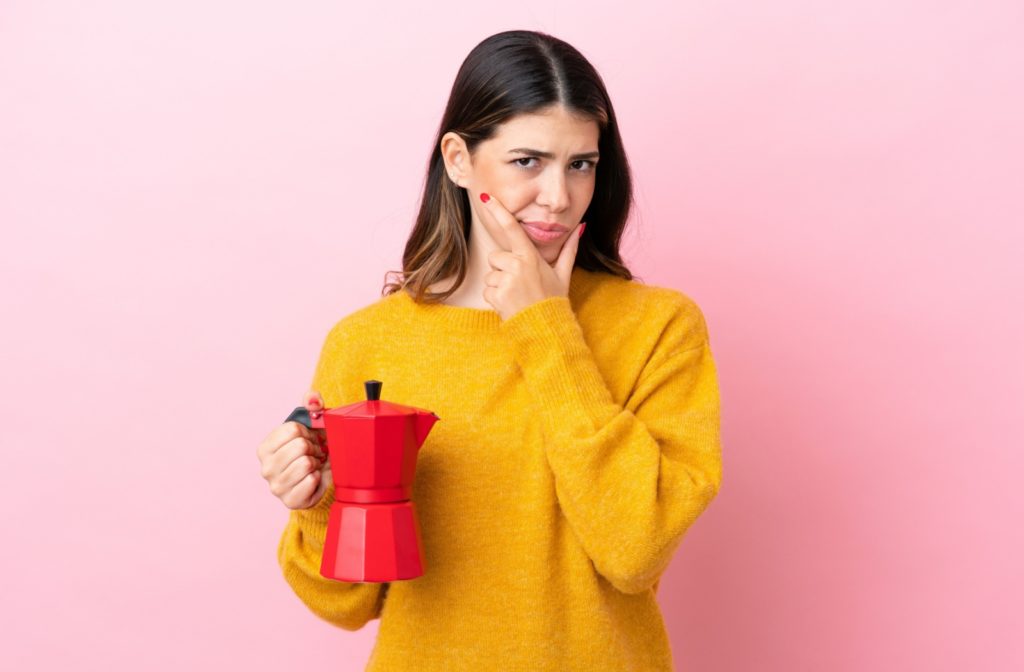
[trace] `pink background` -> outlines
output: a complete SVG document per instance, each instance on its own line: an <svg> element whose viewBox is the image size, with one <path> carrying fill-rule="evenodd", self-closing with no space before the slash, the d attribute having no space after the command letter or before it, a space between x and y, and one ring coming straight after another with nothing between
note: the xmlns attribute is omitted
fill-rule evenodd
<svg viewBox="0 0 1024 672"><path fill-rule="evenodd" d="M645 282L682 289L705 310L721 378L725 461L723 491L687 536L662 584L660 597L679 670L1006 670L1024 667L1020 635L1024 376L1021 257L1024 239L1024 5L1013 0L657 3L597 7L592 2L384 3L373 9L326 2L5 2L0 8L0 177L3 453L0 666L5 669L313 669L362 670L378 626L350 634L318 620L293 596L276 566L276 545L288 513L260 478L256 444L301 400L325 334L339 317L377 299L385 271L399 268L437 122L460 61L486 35L512 28L538 28L570 41L592 60L609 86L636 175L638 210L623 253Z"/></svg>

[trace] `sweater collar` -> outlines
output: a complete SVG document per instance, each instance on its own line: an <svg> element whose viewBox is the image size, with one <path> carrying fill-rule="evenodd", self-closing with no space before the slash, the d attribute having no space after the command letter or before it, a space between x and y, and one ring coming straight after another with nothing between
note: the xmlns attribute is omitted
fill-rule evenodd
<svg viewBox="0 0 1024 672"><path fill-rule="evenodd" d="M496 331L502 323L501 316L496 310L434 303L416 302L409 291L402 289L396 292L401 295L398 300L417 314L418 318L432 320L453 330L464 331ZM574 267L570 277L569 294L570 302L575 306L579 298L586 294L588 289L595 283L597 274L588 271L580 267Z"/></svg>

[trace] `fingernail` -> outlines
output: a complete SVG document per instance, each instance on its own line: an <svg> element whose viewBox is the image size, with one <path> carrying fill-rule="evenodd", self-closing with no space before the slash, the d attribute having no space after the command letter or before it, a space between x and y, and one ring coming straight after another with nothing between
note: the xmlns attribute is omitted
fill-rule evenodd
<svg viewBox="0 0 1024 672"><path fill-rule="evenodd" d="M581 222L578 232L578 236L581 237L585 228L586 224L584 221L582 224Z"/></svg>
<svg viewBox="0 0 1024 672"><path fill-rule="evenodd" d="M480 198L482 202L487 203L490 199L490 195L485 192L480 193Z"/></svg>

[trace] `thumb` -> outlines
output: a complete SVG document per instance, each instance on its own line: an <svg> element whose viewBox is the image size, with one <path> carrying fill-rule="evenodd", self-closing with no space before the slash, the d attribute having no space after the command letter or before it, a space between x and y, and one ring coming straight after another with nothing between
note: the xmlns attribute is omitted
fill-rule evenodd
<svg viewBox="0 0 1024 672"><path fill-rule="evenodd" d="M586 222L581 222L576 229L571 232L567 240L564 244L554 265L554 270L564 286L568 286L569 281L577 253L579 244L579 240L586 225Z"/></svg>
<svg viewBox="0 0 1024 672"><path fill-rule="evenodd" d="M304 406L310 411L319 411L324 409L324 403L318 391L314 390L311 390L304 395Z"/></svg>
<svg viewBox="0 0 1024 672"><path fill-rule="evenodd" d="M313 417L318 417L319 413L324 410L325 405L318 391L311 390L304 395L304 405ZM323 428L317 428L312 431L319 436L321 440L321 447L323 447L323 442L326 438L326 430Z"/></svg>

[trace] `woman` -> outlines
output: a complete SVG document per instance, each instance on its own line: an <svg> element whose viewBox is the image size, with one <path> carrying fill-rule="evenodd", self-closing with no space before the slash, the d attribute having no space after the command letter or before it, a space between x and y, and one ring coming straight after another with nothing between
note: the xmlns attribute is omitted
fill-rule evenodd
<svg viewBox="0 0 1024 672"><path fill-rule="evenodd" d="M326 338L305 404L311 411L363 400L365 380L384 380L383 399L432 410L440 417L419 453L413 494L426 556L423 577L386 584L338 582L320 577L319 564L334 487L321 448L322 434L290 421L272 431L258 449L264 476L291 512L278 549L284 576L298 597L321 618L352 631L379 617L379 636L367 670L405 670L672 670L672 654L655 595L659 581L684 533L719 491L721 476L718 386L706 325L699 306L678 290L640 285L621 262L618 247L631 202L631 180L613 109L600 77L581 54L563 41L533 31L508 31L491 36L473 49L459 71L434 145L420 212L406 247L401 281L387 284L382 299L339 320Z"/></svg>

